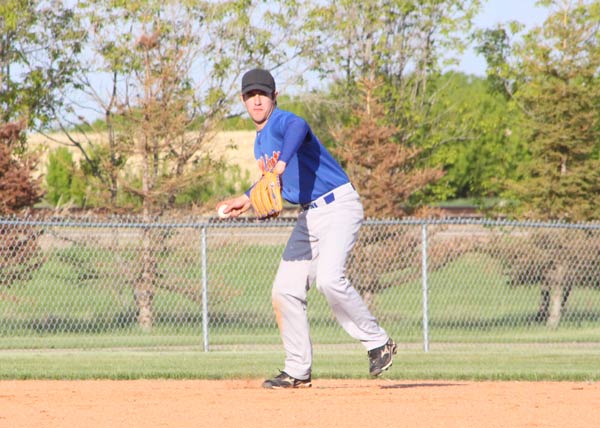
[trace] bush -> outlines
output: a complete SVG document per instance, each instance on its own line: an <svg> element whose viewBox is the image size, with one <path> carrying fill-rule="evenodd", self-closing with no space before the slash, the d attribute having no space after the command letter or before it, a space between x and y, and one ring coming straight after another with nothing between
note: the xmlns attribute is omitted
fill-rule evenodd
<svg viewBox="0 0 600 428"><path fill-rule="evenodd" d="M68 203L72 203L80 207L84 205L86 188L83 174L75 164L71 153L66 147L61 147L50 152L47 169L46 182L47 192L45 196L45 200L52 205L55 206Z"/></svg>
<svg viewBox="0 0 600 428"><path fill-rule="evenodd" d="M24 138L22 133L27 122L23 121L0 124L0 215L12 213L22 208L33 206L40 198L41 194L38 181L32 177L35 164L37 160L34 156L23 152L21 144Z"/></svg>
<svg viewBox="0 0 600 428"><path fill-rule="evenodd" d="M192 204L201 205L206 203L212 200L225 198L246 191L252 184L250 180L249 173L242 174L240 166L230 166L226 168L222 167L217 169L212 175L196 182L191 185L178 194L175 200L175 205L179 207L188 206Z"/></svg>

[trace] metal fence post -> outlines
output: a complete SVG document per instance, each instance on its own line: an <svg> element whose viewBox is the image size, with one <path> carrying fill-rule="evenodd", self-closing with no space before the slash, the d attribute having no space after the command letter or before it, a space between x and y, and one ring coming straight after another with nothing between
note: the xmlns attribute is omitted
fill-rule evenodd
<svg viewBox="0 0 600 428"><path fill-rule="evenodd" d="M201 241L202 275L202 319L203 335L204 351L209 352L209 335L208 312L208 300L207 261L206 228L204 225L201 229Z"/></svg>
<svg viewBox="0 0 600 428"><path fill-rule="evenodd" d="M423 346L424 352L429 352L429 346L428 303L428 286L427 249L427 224L422 222L422 283L423 327Z"/></svg>

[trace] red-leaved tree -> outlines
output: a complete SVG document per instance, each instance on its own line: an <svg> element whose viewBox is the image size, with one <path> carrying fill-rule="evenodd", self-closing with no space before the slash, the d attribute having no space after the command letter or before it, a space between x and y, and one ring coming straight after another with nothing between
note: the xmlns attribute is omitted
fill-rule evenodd
<svg viewBox="0 0 600 428"><path fill-rule="evenodd" d="M25 120L7 123L0 126L0 216L16 213L20 209L31 206L39 201L41 193L38 180L31 178L34 166L33 158L29 156L20 156L16 154L22 132L26 125ZM39 251L38 238L42 232L40 228L29 226L16 227L2 224L0 228L0 286L9 285L16 281L25 280L42 265L43 261ZM4 299L11 300L0 288L0 300Z"/></svg>
<svg viewBox="0 0 600 428"><path fill-rule="evenodd" d="M39 180L33 178L33 172L35 165L34 158L27 155L17 156L15 152L21 137L21 133L24 129L26 122L23 120L16 122L12 122L0 125L0 215L13 213L25 207L30 207L40 200L41 190L39 184Z"/></svg>

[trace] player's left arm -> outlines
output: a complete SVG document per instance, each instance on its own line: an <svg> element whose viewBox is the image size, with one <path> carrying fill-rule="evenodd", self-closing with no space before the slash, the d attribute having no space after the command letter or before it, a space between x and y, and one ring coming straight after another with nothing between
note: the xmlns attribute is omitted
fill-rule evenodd
<svg viewBox="0 0 600 428"><path fill-rule="evenodd" d="M285 170L286 165L304 142L309 131L309 127L306 121L298 116L295 116L285 123L285 128L283 131L283 139L281 152L278 161L273 170L276 174L281 175Z"/></svg>

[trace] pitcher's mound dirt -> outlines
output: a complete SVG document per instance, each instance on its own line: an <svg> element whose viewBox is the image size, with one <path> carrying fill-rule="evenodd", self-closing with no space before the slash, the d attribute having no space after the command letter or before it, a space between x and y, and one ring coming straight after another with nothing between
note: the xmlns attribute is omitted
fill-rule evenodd
<svg viewBox="0 0 600 428"><path fill-rule="evenodd" d="M351 427L437 427L452 428L587 427L600 426L600 383L579 382L506 382L420 381L360 380L314 380L312 388L299 390L265 390L260 387L262 379L217 381L197 380L75 381L0 381L0 427L5 428L149 428L162 427L185 428L213 427L266 428L308 427L313 428Z"/></svg>

